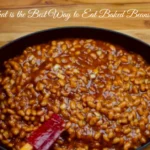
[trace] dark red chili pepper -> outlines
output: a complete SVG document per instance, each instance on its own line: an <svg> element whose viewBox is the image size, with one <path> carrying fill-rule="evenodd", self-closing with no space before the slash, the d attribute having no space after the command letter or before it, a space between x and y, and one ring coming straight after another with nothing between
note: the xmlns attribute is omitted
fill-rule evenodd
<svg viewBox="0 0 150 150"><path fill-rule="evenodd" d="M31 145L33 150L33 147L36 150L48 150L52 145L55 141L60 135L63 131L64 128L63 125L64 122L60 116L56 114L53 114L51 118L45 122L43 122L45 123L36 130L34 131L33 132L29 138L27 139L28 145ZM27 150L22 148L21 150Z"/></svg>

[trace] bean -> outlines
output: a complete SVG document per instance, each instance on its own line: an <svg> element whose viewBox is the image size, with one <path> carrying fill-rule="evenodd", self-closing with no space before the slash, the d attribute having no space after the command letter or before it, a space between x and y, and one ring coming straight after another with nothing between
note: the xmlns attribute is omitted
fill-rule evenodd
<svg viewBox="0 0 150 150"><path fill-rule="evenodd" d="M125 101L119 104L120 108L124 108L128 105L127 104Z"/></svg>
<svg viewBox="0 0 150 150"><path fill-rule="evenodd" d="M41 106L47 106L48 102L48 99L43 99L41 103Z"/></svg>
<svg viewBox="0 0 150 150"><path fill-rule="evenodd" d="M23 110L19 110L18 113L20 116L25 116L25 112Z"/></svg>
<svg viewBox="0 0 150 150"><path fill-rule="evenodd" d="M44 122L45 120L44 116L41 116L40 118L40 122Z"/></svg>
<svg viewBox="0 0 150 150"><path fill-rule="evenodd" d="M14 114L16 113L11 109L7 109L7 112L13 115Z"/></svg>
<svg viewBox="0 0 150 150"><path fill-rule="evenodd" d="M69 115L68 111L64 110L63 109L62 114L63 116L68 118L69 116Z"/></svg>
<svg viewBox="0 0 150 150"><path fill-rule="evenodd" d="M124 146L124 150L128 150L131 146L131 144L132 143L126 142Z"/></svg>
<svg viewBox="0 0 150 150"><path fill-rule="evenodd" d="M55 70L53 71L58 71L61 67L59 64L55 64L53 68ZM59 61L59 63L60 63L60 62Z"/></svg>
<svg viewBox="0 0 150 150"><path fill-rule="evenodd" d="M104 148L101 150L110 150L108 148Z"/></svg>
<svg viewBox="0 0 150 150"><path fill-rule="evenodd" d="M95 103L94 103L90 101L87 102L87 103L89 107L94 108L96 107Z"/></svg>
<svg viewBox="0 0 150 150"><path fill-rule="evenodd" d="M92 103L94 101L94 97L92 96L87 96L86 99L87 102L91 101Z"/></svg>
<svg viewBox="0 0 150 150"><path fill-rule="evenodd" d="M131 129L130 128L126 128L124 131L124 134L127 134L131 132Z"/></svg>
<svg viewBox="0 0 150 150"><path fill-rule="evenodd" d="M77 115L78 119L83 120L84 120L84 116L80 113L75 114Z"/></svg>
<svg viewBox="0 0 150 150"><path fill-rule="evenodd" d="M14 135L18 135L20 131L19 130L18 128L12 128L12 132Z"/></svg>
<svg viewBox="0 0 150 150"><path fill-rule="evenodd" d="M104 114L108 114L108 110L105 108L101 108L101 112Z"/></svg>
<svg viewBox="0 0 150 150"><path fill-rule="evenodd" d="M140 113L138 114L142 116L144 112L143 111L142 107L140 106L137 108L137 112Z"/></svg>
<svg viewBox="0 0 150 150"><path fill-rule="evenodd" d="M60 105L60 109L64 110L65 108L66 110L66 106L67 107L65 103L63 103Z"/></svg>
<svg viewBox="0 0 150 150"><path fill-rule="evenodd" d="M59 73L57 75L58 78L64 80L65 78L65 76L63 74Z"/></svg>
<svg viewBox="0 0 150 150"><path fill-rule="evenodd" d="M58 81L61 86L65 86L65 80L60 79L59 81L58 79Z"/></svg>
<svg viewBox="0 0 150 150"><path fill-rule="evenodd" d="M99 111L101 110L102 106L100 102L99 101L96 105L96 110Z"/></svg>
<svg viewBox="0 0 150 150"><path fill-rule="evenodd" d="M120 138L119 137L115 137L113 140L113 144L116 144L120 142Z"/></svg>
<svg viewBox="0 0 150 150"><path fill-rule="evenodd" d="M21 68L20 67L18 63L14 61L10 61L10 63L15 70L17 71Z"/></svg>
<svg viewBox="0 0 150 150"><path fill-rule="evenodd" d="M94 139L97 140L100 138L101 134L100 132L96 132L94 136Z"/></svg>
<svg viewBox="0 0 150 150"><path fill-rule="evenodd" d="M58 45L57 44L57 42L55 41L53 41L50 43L54 46ZM39 47L39 49L40 49L40 48Z"/></svg>
<svg viewBox="0 0 150 150"><path fill-rule="evenodd" d="M110 140L106 134L104 134L103 137L103 139L107 142L111 141Z"/></svg>
<svg viewBox="0 0 150 150"><path fill-rule="evenodd" d="M33 115L30 119L31 121L35 121L35 117Z"/></svg>
<svg viewBox="0 0 150 150"><path fill-rule="evenodd" d="M108 118L112 120L114 117L114 112L112 111L111 110L108 114Z"/></svg>
<svg viewBox="0 0 150 150"><path fill-rule="evenodd" d="M129 68L124 67L122 70L122 71L126 73L130 73L130 72Z"/></svg>
<svg viewBox="0 0 150 150"><path fill-rule="evenodd" d="M84 127L86 124L87 123L83 120L79 120L79 121L78 123L79 127Z"/></svg>
<svg viewBox="0 0 150 150"><path fill-rule="evenodd" d="M141 143L146 143L146 139L143 135L141 139L140 138Z"/></svg>
<svg viewBox="0 0 150 150"><path fill-rule="evenodd" d="M96 124L96 126L101 126L103 123L102 119L101 121L100 119Z"/></svg>
<svg viewBox="0 0 150 150"><path fill-rule="evenodd" d="M63 44L62 46L62 50L65 51L67 49L67 45Z"/></svg>
<svg viewBox="0 0 150 150"><path fill-rule="evenodd" d="M7 139L9 138L9 134L8 131L4 131L3 134L4 138Z"/></svg>
<svg viewBox="0 0 150 150"><path fill-rule="evenodd" d="M71 122L67 122L65 126L66 129L69 129L71 126Z"/></svg>
<svg viewBox="0 0 150 150"><path fill-rule="evenodd" d="M42 116L44 113L44 111L43 110L38 110L40 111L36 111L38 112L34 114L37 114L38 116Z"/></svg>
<svg viewBox="0 0 150 150"><path fill-rule="evenodd" d="M112 109L116 112L120 112L119 113L121 112L121 108L119 107L115 107Z"/></svg>
<svg viewBox="0 0 150 150"><path fill-rule="evenodd" d="M56 106L52 106L52 111L53 109L54 113L59 113L59 108Z"/></svg>
<svg viewBox="0 0 150 150"><path fill-rule="evenodd" d="M73 128L69 128L68 131L68 132L70 135L74 135L75 134L75 130Z"/></svg>
<svg viewBox="0 0 150 150"><path fill-rule="evenodd" d="M140 121L139 125L141 130L144 130L145 128L145 123L142 121Z"/></svg>
<svg viewBox="0 0 150 150"><path fill-rule="evenodd" d="M77 107L78 109L83 110L83 106L82 103L77 103Z"/></svg>
<svg viewBox="0 0 150 150"><path fill-rule="evenodd" d="M95 53L91 53L90 55L93 59L97 59L97 55Z"/></svg>
<svg viewBox="0 0 150 150"><path fill-rule="evenodd" d="M36 90L41 91L43 90L44 86L44 84L43 84L39 82L38 81L36 88Z"/></svg>
<svg viewBox="0 0 150 150"><path fill-rule="evenodd" d="M24 116L24 119L27 121L31 120L30 119L30 117L28 116Z"/></svg>
<svg viewBox="0 0 150 150"><path fill-rule="evenodd" d="M32 110L31 113L33 116L36 116L37 114L36 110Z"/></svg>
<svg viewBox="0 0 150 150"><path fill-rule="evenodd" d="M140 101L142 100L138 99L134 101L133 105L137 106L142 102Z"/></svg>
<svg viewBox="0 0 150 150"><path fill-rule="evenodd" d="M114 137L114 133L113 132L109 132L108 137L110 139Z"/></svg>
<svg viewBox="0 0 150 150"><path fill-rule="evenodd" d="M97 123L98 119L97 117L92 117L90 120L89 124L92 126Z"/></svg>
<svg viewBox="0 0 150 150"><path fill-rule="evenodd" d="M31 113L31 109L29 107L26 111L26 115L28 115L28 117Z"/></svg>

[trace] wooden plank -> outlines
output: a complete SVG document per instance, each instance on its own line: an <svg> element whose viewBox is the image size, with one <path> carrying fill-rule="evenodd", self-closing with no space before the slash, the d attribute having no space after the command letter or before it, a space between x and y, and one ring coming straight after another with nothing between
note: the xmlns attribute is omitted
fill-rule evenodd
<svg viewBox="0 0 150 150"><path fill-rule="evenodd" d="M40 8L38 9L40 13L44 13L45 11L54 10L55 10L60 13L62 11L67 14L71 14L71 15L70 19L66 20L63 17L59 19L53 19L53 17L46 16L45 18L39 18L41 17L35 18L27 18L29 17L21 18L16 18L18 17L10 18L11 17L4 18L0 18L0 32L4 33L4 32L8 33L19 32L19 33L24 32L31 32L39 30L41 30L54 27L71 26L92 26L96 27L107 28L115 30L126 30L126 29L130 30L149 29L150 27L150 22L149 18L118 18L120 17L112 18L95 18L89 17L91 18L85 18L81 17L77 18L72 17L74 12L77 11L81 14L83 14L84 10L90 7L91 11L89 14L100 10L104 8L108 8L113 14L116 10L117 11L121 13L125 10L127 10L135 8L141 13L149 13L150 4L126 4L122 5L102 4L95 4L97 5L91 4L93 5L74 5L70 6L66 5L62 6L60 5L56 7L48 7ZM17 9L9 9L10 12L14 12L16 15L20 8ZM20 9L29 16L28 15L29 8L25 8L27 9ZM1 11L4 12L8 10L6 10Z"/></svg>
<svg viewBox="0 0 150 150"><path fill-rule="evenodd" d="M54 5L59 4L63 5L74 4L91 4L98 3L96 4L110 3L108 4L113 3L119 4L130 3L149 3L150 1L150 0L141 0L143 1L139 0L1 0L0 7L1 8L10 8L27 7L44 5L48 6L46 5Z"/></svg>
<svg viewBox="0 0 150 150"><path fill-rule="evenodd" d="M150 44L150 29L146 29L148 30L137 30L139 31L135 30L115 30L117 31L125 34L130 35L138 39L140 39L145 42ZM0 33L0 46L2 46L9 42L14 40L25 35L29 34L31 32L24 32L22 33Z"/></svg>
<svg viewBox="0 0 150 150"><path fill-rule="evenodd" d="M150 44L150 29L148 30L119 30L119 32L132 36L136 38L149 44Z"/></svg>

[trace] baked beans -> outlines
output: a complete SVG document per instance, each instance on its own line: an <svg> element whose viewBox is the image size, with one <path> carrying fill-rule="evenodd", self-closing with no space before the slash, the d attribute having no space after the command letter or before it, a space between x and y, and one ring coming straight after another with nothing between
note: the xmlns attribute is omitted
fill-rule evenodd
<svg viewBox="0 0 150 150"><path fill-rule="evenodd" d="M65 130L53 145L53 150L124 150L135 149L145 143L150 137L150 67L140 55L131 52L127 52L124 48L102 41L91 39L63 39L51 41L46 44L41 44L26 48L21 55L4 62L5 70L0 73L0 141L14 150L18 150L26 143L26 138L44 122L50 118L53 113L60 114L65 122Z"/></svg>

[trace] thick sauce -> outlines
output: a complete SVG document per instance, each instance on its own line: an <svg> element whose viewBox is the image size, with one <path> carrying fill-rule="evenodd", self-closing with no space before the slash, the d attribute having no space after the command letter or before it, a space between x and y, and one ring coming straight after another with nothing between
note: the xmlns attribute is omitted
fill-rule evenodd
<svg viewBox="0 0 150 150"><path fill-rule="evenodd" d="M136 54L130 53L126 51L122 48L102 41L98 41L90 39L61 39L63 40L52 41L46 44L37 45L32 47L28 47L22 54L5 62L5 71L0 74L0 140L14 150L18 150L26 142L25 139L46 120L50 118L53 113L59 113L65 121L65 131L53 146L53 150L122 150L135 149L147 141L150 136L150 65L146 64L142 57Z"/></svg>

